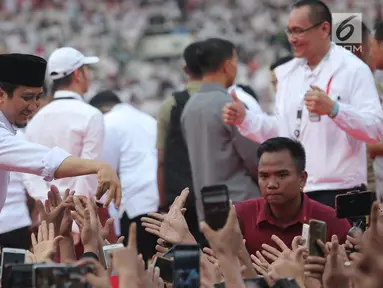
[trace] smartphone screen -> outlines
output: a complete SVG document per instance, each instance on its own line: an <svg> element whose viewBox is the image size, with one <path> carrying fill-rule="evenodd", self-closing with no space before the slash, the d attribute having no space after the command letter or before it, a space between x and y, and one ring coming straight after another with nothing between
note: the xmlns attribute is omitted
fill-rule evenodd
<svg viewBox="0 0 383 288"><path fill-rule="evenodd" d="M226 185L216 185L212 186L207 186L202 188L201 193L204 210L205 218L205 222L214 230L218 230L223 228L226 223L230 208L229 200L229 196L228 189Z"/></svg>
<svg viewBox="0 0 383 288"><path fill-rule="evenodd" d="M32 288L33 286L32 273L33 264L5 264L1 279L2 287L7 288L7 287L18 288Z"/></svg>
<svg viewBox="0 0 383 288"><path fill-rule="evenodd" d="M122 244L111 244L113 245L109 245L103 246L103 251L106 267L109 268L111 264L110 255L113 251L114 250L124 248L124 245Z"/></svg>
<svg viewBox="0 0 383 288"><path fill-rule="evenodd" d="M174 250L174 277L174 287L176 288L180 287L187 288L200 288L200 273L199 275L200 267L200 249L199 245L177 245Z"/></svg>
<svg viewBox="0 0 383 288"><path fill-rule="evenodd" d="M3 270L5 265L10 264L24 264L25 262L25 258L26 252L24 249L4 248L2 249L2 253L1 274Z"/></svg>
<svg viewBox="0 0 383 288"><path fill-rule="evenodd" d="M160 270L160 276L164 281L165 282L169 283L173 283L173 260L171 260L167 258L161 257L157 257L155 261L155 262L154 266L159 268Z"/></svg>
<svg viewBox="0 0 383 288"><path fill-rule="evenodd" d="M326 243L326 238L327 226L325 222L317 220L312 219L309 223L309 255L312 256L324 257L324 253L322 251L320 247L317 243L317 240L321 240L324 243Z"/></svg>
<svg viewBox="0 0 383 288"><path fill-rule="evenodd" d="M79 267L71 265L59 264L48 264L46 265L35 265L33 271L34 287L39 288L64 288L68 287L73 288L90 288L92 287L88 284L80 282L84 274L89 272L93 269L87 266Z"/></svg>
<svg viewBox="0 0 383 288"><path fill-rule="evenodd" d="M371 212L371 208L373 203L376 199L376 194L372 192L357 192L353 193L342 194L336 196L336 210L338 218L351 218L355 217L369 216Z"/></svg>

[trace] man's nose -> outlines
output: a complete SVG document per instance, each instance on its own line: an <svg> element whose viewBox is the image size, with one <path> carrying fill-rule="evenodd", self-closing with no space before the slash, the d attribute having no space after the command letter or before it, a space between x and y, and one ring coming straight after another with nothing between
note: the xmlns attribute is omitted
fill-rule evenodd
<svg viewBox="0 0 383 288"><path fill-rule="evenodd" d="M267 188L270 189L275 189L279 187L279 184L276 178L277 177L270 177L269 181L268 182Z"/></svg>

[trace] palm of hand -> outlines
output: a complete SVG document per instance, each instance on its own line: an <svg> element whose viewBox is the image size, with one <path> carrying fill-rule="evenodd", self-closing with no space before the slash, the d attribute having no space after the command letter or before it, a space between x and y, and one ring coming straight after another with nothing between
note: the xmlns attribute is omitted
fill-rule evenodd
<svg viewBox="0 0 383 288"><path fill-rule="evenodd" d="M188 227L186 221L180 210L175 209L171 209L167 215L165 216L164 220L161 225L160 230L160 235L161 233L163 239L171 243L180 243L185 237L188 232Z"/></svg>
<svg viewBox="0 0 383 288"><path fill-rule="evenodd" d="M45 260L50 258L55 252L54 246L54 242L53 240L49 240L47 241L43 241L34 246L33 251L36 258L37 262L41 262Z"/></svg>

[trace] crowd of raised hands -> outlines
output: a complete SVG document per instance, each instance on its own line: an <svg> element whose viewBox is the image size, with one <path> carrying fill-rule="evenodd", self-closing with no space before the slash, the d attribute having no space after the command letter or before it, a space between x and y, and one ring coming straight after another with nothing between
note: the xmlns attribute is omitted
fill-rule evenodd
<svg viewBox="0 0 383 288"><path fill-rule="evenodd" d="M220 283L224 283L226 287L248 287L245 279L253 279L262 276L269 287L282 287L277 284L283 280L296 280L293 287L358 288L383 287L383 216L377 202L373 204L369 228L365 233L348 236L346 243L341 245L336 236L332 236L331 242L325 243L317 242L325 257L310 256L303 239L299 236L295 237L291 247L287 247L276 235L271 238L279 249L263 244L262 250L253 255L249 255L238 222L234 206L232 204L225 226L217 231L212 230L205 222L201 222L200 228L209 243L210 248L206 247L200 251L200 287L211 288ZM143 288L172 287L172 283L165 283L160 277L160 270L150 263L146 266L142 258L138 253L136 243L136 224L131 225L127 247L115 250L110 254L111 266L106 268L102 247L111 244L106 240L113 227L113 218L108 219L103 227L97 215L98 206L94 202L82 196L76 196L67 189L63 200L56 187L52 186L45 204L39 201L37 203L41 221L36 235L32 234L32 249L26 254L26 263L61 263L81 265L92 265L94 271L84 275L83 281L97 288L110 288L110 276L113 270L119 278L119 287L138 287ZM190 191L186 188L175 200L167 214L149 213L149 217L143 217L142 222L147 232L158 236L157 256L163 256L168 250L169 244L197 244L188 227L183 215L186 210L184 206ZM72 233L72 224L74 220L79 227L81 241L84 247L84 253L80 260L76 258ZM117 242L123 243L123 236Z"/></svg>

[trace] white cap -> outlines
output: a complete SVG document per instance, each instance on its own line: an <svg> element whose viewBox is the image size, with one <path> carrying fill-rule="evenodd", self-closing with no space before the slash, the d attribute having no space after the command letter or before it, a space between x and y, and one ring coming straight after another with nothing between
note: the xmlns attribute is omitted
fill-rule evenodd
<svg viewBox="0 0 383 288"><path fill-rule="evenodd" d="M47 67L48 75L52 80L56 80L64 77L69 75L79 68L84 65L93 64L99 62L99 57L86 57L79 51L73 48L69 47L61 47L63 48L56 49L50 56L48 60Z"/></svg>

